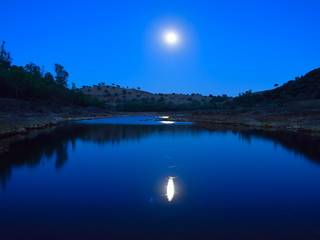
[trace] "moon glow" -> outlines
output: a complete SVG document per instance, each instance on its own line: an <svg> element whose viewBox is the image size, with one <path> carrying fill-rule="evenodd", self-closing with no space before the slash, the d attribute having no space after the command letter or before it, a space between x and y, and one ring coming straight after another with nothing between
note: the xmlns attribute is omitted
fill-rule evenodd
<svg viewBox="0 0 320 240"><path fill-rule="evenodd" d="M166 31L163 36L163 39L166 44L170 46L174 46L178 44L179 44L180 40L180 36L179 35L176 31L170 30L171 31Z"/></svg>

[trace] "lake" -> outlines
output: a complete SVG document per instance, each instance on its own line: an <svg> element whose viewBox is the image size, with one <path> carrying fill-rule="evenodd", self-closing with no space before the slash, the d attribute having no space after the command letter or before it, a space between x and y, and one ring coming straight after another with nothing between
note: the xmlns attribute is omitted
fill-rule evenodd
<svg viewBox="0 0 320 240"><path fill-rule="evenodd" d="M189 123L174 123L168 119L149 116L137 116L133 117L120 117L74 122L40 132L38 136L16 143L7 154L0 156L0 240L18 239L194 239L320 239L320 142L318 138L294 133L246 130L208 130Z"/></svg>

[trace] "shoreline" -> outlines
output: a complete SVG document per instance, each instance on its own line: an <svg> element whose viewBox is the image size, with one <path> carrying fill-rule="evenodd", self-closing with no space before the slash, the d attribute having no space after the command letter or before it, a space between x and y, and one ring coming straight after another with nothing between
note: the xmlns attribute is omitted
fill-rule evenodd
<svg viewBox="0 0 320 240"><path fill-rule="evenodd" d="M189 121L194 123L199 126L209 129L220 129L241 130L246 129L270 131L283 131L307 134L315 136L320 136L320 113L313 114L279 113L258 114L246 113L218 112L216 113L187 113L183 115L172 114L171 119L177 121Z"/></svg>
<svg viewBox="0 0 320 240"><path fill-rule="evenodd" d="M35 137L38 133L49 131L64 123L72 121L91 120L118 116L167 115L174 121L183 122L187 121L192 122L196 125L205 128L213 130L221 129L228 130L252 130L275 131L284 131L311 135L312 136L320 136L320 114L312 117L280 114L271 114L267 116L262 116L251 114L232 114L231 112L210 114L191 112L166 112L161 113L153 112L86 112L78 114L68 114L64 113L58 114L39 114L31 113L20 116L16 116L12 114L8 114L0 116L0 154L7 152L12 144L30 137Z"/></svg>
<svg viewBox="0 0 320 240"><path fill-rule="evenodd" d="M13 116L13 114L0 114L0 155L8 151L10 147L10 145L15 143L15 142L34 137L40 133L49 131L57 127L62 124L73 121L90 120L106 118L118 116L139 116L143 115L147 116L154 116L159 114L152 112L96 112L90 113L85 113L77 115L69 115L64 113L60 114L40 114L30 113L23 116Z"/></svg>
<svg viewBox="0 0 320 240"><path fill-rule="evenodd" d="M35 115L31 114L28 116L13 117L9 116L3 117L3 115L0 119L0 155L8 151L12 143L23 140L27 138L34 137L38 134L53 129L58 126L64 123L71 121L89 120L94 119L110 117L112 116L109 112L104 114L95 114L95 116L90 115L68 116L56 114L50 116L40 115Z"/></svg>

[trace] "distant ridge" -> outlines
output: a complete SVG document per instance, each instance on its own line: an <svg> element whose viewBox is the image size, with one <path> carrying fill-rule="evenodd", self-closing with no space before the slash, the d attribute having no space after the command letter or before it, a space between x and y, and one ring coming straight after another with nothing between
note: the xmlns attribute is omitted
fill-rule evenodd
<svg viewBox="0 0 320 240"><path fill-rule="evenodd" d="M216 104L220 104L230 98L227 95L217 96L212 95L206 96L199 94L177 94L179 93L164 94L160 93L156 94L141 90L140 88L127 88L116 85L107 85L103 83L99 83L98 85L88 86L83 86L80 90L84 93L95 97L105 102L107 106L119 109L120 110L132 110L136 111L143 110L178 110L199 109L215 107Z"/></svg>
<svg viewBox="0 0 320 240"><path fill-rule="evenodd" d="M125 88L115 84L109 85L102 83L92 86L85 86L80 89L83 93L93 96L106 103L107 106L120 110L138 111L177 110L217 109L222 109L231 107L253 107L297 101L317 100L320 99L320 68L316 68L303 76L291 80L281 86L275 85L274 89L257 92L247 91L236 97L228 97L227 95L217 96L210 95L206 96L199 94L180 94L176 93L168 94L164 94L160 93L156 94L141 90L140 88Z"/></svg>

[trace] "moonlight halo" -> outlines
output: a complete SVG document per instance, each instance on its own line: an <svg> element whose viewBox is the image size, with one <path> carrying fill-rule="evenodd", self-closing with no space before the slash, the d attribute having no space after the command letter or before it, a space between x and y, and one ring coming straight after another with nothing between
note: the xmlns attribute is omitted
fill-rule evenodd
<svg viewBox="0 0 320 240"><path fill-rule="evenodd" d="M179 44L180 40L180 36L179 35L176 31L172 30L171 30L164 32L163 37L163 39L165 43L166 44L170 46L174 46Z"/></svg>

